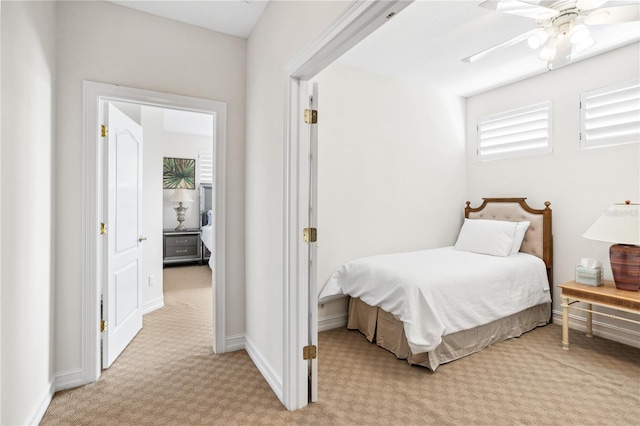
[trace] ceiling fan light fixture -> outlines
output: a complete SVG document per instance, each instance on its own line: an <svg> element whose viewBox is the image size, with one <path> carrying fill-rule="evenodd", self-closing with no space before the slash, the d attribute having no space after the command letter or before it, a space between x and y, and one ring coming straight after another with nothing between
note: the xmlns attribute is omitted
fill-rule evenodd
<svg viewBox="0 0 640 426"><path fill-rule="evenodd" d="M580 53L587 49L595 44L595 42L592 37L587 37L587 39L586 39L580 43L574 45L575 51L578 53Z"/></svg>
<svg viewBox="0 0 640 426"><path fill-rule="evenodd" d="M556 54L557 49L556 49L558 41L555 37L551 37L540 51L538 56L541 60L548 61L552 61Z"/></svg>
<svg viewBox="0 0 640 426"><path fill-rule="evenodd" d="M551 61L554 59L556 52L556 48L554 47L550 47L546 46L541 49L541 50L538 56L542 60L547 61Z"/></svg>
<svg viewBox="0 0 640 426"><path fill-rule="evenodd" d="M590 38L590 32L587 26L581 24L577 24L570 29L569 36L569 40L572 45L578 45L584 42Z"/></svg>
<svg viewBox="0 0 640 426"><path fill-rule="evenodd" d="M547 33L544 29L540 29L533 32L528 38L528 43L529 47L533 49L537 49L544 44L548 37Z"/></svg>

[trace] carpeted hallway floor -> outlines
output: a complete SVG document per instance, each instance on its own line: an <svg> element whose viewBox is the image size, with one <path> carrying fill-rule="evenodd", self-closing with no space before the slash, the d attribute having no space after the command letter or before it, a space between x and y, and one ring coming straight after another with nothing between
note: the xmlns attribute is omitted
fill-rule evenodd
<svg viewBox="0 0 640 426"><path fill-rule="evenodd" d="M43 419L42 425L233 425L274 424L371 425L636 425L640 418L640 350L596 337L590 340L578 332L571 332L571 352L561 350L561 327L554 325L539 328L519 338L495 345L469 357L439 367L436 373L396 360L392 354L366 341L360 333L340 328L319 334L320 402L292 413L285 410L244 351L214 356L211 350L211 300L210 271L207 265L165 268L165 307L145 316L143 329L110 369L94 384L57 393Z"/></svg>

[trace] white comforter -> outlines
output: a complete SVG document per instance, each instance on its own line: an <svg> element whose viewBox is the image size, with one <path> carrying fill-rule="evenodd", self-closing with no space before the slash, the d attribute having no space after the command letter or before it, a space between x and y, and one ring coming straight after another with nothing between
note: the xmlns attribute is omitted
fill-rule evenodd
<svg viewBox="0 0 640 426"><path fill-rule="evenodd" d="M207 248L211 253L208 264L213 271L214 268L214 261L213 238L213 234L212 225L206 225L201 227L201 239Z"/></svg>
<svg viewBox="0 0 640 426"><path fill-rule="evenodd" d="M539 304L551 302L544 261L534 256L520 253L506 257L499 257L456 250L452 247L376 256L354 260L342 266L328 280L319 295L320 304L342 294L359 298L369 305L377 306L393 314L403 322L408 343L413 353L429 352L441 344L442 336L479 326Z"/></svg>

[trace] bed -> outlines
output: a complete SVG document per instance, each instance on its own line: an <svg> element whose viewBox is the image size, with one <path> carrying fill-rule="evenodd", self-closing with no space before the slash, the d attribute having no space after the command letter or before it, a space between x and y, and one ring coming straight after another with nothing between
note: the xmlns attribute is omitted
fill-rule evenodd
<svg viewBox="0 0 640 426"><path fill-rule="evenodd" d="M207 261L209 266L212 270L214 269L213 242L213 224L212 199L212 184L201 184L199 189L200 211L200 238L203 245L202 250L202 260Z"/></svg>
<svg viewBox="0 0 640 426"><path fill-rule="evenodd" d="M525 198L485 198L479 207L473 208L466 202L465 219L455 246L357 259L342 266L327 280L319 295L319 302L323 303L346 295L350 297L347 328L359 330L366 338L412 364L426 367L433 371L440 365L474 353L494 343L515 337L549 322L551 315L552 252L551 215L550 203L546 201L544 209L536 210L527 205Z"/></svg>

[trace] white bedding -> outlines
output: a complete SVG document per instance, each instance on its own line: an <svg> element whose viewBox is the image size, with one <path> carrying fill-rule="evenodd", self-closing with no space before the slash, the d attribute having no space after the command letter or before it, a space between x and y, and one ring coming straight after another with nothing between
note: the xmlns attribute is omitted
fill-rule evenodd
<svg viewBox="0 0 640 426"><path fill-rule="evenodd" d="M340 267L328 280L319 295L319 302L323 303L341 295L357 297L371 306L377 306L394 315L404 323L404 329L409 346L414 354L432 351L440 344L443 336L482 325L537 305L551 301L545 265L541 259L531 255L519 253L504 257L486 255L457 250L453 246L429 250L376 256L354 260Z"/></svg>
<svg viewBox="0 0 640 426"><path fill-rule="evenodd" d="M213 234L212 225L206 225L201 227L201 240L205 245L206 247L211 253L208 264L213 271L214 267Z"/></svg>

